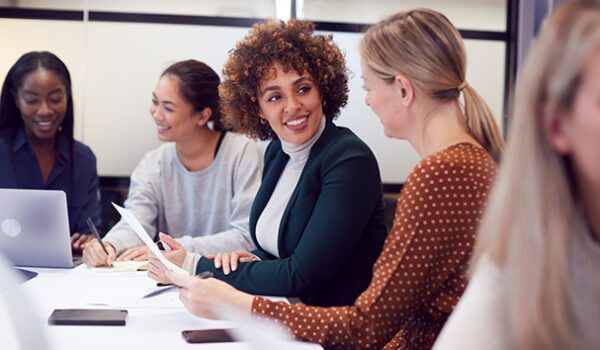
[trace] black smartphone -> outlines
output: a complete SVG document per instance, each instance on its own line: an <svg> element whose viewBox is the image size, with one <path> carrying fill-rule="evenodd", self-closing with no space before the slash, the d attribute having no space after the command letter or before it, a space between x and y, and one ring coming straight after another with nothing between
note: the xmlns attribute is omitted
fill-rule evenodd
<svg viewBox="0 0 600 350"><path fill-rule="evenodd" d="M182 335L186 342L191 343L206 343L229 342L234 342L237 340L233 339L227 329L206 329L204 330L186 330L182 331Z"/></svg>

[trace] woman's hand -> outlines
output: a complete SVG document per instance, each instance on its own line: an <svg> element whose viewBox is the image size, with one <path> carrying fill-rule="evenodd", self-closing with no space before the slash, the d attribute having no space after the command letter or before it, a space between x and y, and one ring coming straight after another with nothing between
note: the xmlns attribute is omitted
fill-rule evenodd
<svg viewBox="0 0 600 350"><path fill-rule="evenodd" d="M224 275L228 275L231 271L236 271L240 262L245 262L258 261L258 258L250 252L243 250L237 250L239 251L224 253L219 253L215 256L210 255L205 257L208 259L214 260L214 266L218 269L222 267Z"/></svg>
<svg viewBox="0 0 600 350"><path fill-rule="evenodd" d="M163 252L163 254L166 258L177 266L182 267L188 251L178 242L171 237L161 232L159 234L160 240L170 248L170 251ZM168 270L152 252L148 252L148 276L153 279L161 283L171 283L170 279L164 273Z"/></svg>
<svg viewBox="0 0 600 350"><path fill-rule="evenodd" d="M109 243L105 242L103 243L108 255L106 253L98 241L94 238L85 245L83 249L83 260L86 265L91 267L104 266L110 266L116 257L116 251L114 247Z"/></svg>
<svg viewBox="0 0 600 350"><path fill-rule="evenodd" d="M214 278L202 279L196 276L187 276L171 271L166 271L166 275L169 280L180 288L180 299L186 308L193 314L199 317L217 319L217 315L213 312L219 305L224 303L237 307L244 312L250 313L254 296L239 291L228 284Z"/></svg>
<svg viewBox="0 0 600 350"><path fill-rule="evenodd" d="M135 247L129 248L124 251L118 256L116 260L119 261L127 261L131 260L136 261L144 261L148 259L148 248L145 246L137 246L139 247Z"/></svg>
<svg viewBox="0 0 600 350"><path fill-rule="evenodd" d="M75 251L81 251L84 249L85 245L91 241L95 238L93 234L87 234L73 233L71 236L71 242L72 250Z"/></svg>

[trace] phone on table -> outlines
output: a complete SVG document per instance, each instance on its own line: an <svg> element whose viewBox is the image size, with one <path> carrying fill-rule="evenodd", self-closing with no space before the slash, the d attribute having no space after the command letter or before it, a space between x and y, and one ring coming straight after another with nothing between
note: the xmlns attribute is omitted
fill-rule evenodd
<svg viewBox="0 0 600 350"><path fill-rule="evenodd" d="M207 329L203 330L185 330L181 332L184 339L189 343L206 343L229 342L235 342L236 340L231 336L229 331L225 329Z"/></svg>

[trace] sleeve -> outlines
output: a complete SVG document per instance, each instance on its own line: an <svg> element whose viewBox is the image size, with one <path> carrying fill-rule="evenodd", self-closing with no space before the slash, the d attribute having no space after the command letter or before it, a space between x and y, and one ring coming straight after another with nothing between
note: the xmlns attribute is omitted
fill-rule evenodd
<svg viewBox="0 0 600 350"><path fill-rule="evenodd" d="M320 169L320 192L316 194L302 194L308 196L318 196L309 199L315 203L294 252L286 258L265 260L264 254L256 254L262 261L242 263L234 274L224 275L221 269L215 269L212 261L202 258L197 268L197 272L211 270L215 277L224 281L245 292L262 295L293 297L307 295L317 290L345 265L362 236L375 207L382 199L382 193L378 167L375 159L370 150L360 147L350 148L346 145L332 150L325 155ZM336 248L323 255L323 249Z"/></svg>
<svg viewBox="0 0 600 350"><path fill-rule="evenodd" d="M383 348L398 332L403 332L408 325L420 322L418 314L424 310L439 297L444 285L462 273L467 266L474 237L474 228L470 231L465 229L466 224L474 225L480 213L481 203L473 198L475 193L461 197L457 188L464 188L464 184L453 183L452 178L441 172L430 172L417 176L411 174L404 187L396 209L394 225L385 243L383 251L375 263L373 277L369 286L358 298L353 306L324 308L307 306L302 304L292 305L277 303L258 297L254 299L252 312L256 315L274 318L290 329L298 339L321 343L326 348L334 347L368 349ZM432 326L423 321L420 331ZM434 339L421 339L415 336L416 341L428 341L433 343ZM439 328L431 332L420 333L437 335ZM470 214L463 216L463 210ZM410 345L412 340L406 340Z"/></svg>
<svg viewBox="0 0 600 350"><path fill-rule="evenodd" d="M263 163L261 152L257 145L252 142L247 142L232 173L234 190L233 188L232 209L229 218L230 229L205 236L197 237L186 236L176 239L191 252L203 255L210 255L222 252L234 251L239 249L250 250L255 248L249 232L249 215L255 195L260 185L262 173Z"/></svg>
<svg viewBox="0 0 600 350"><path fill-rule="evenodd" d="M157 186L159 186L160 176L156 162L147 153L132 173L128 196L125 202L125 207L131 211L140 222L152 239L157 235L157 223L161 202L161 198ZM107 234L104 238L104 242L111 243L119 254L126 249L144 244L130 227L122 218Z"/></svg>
<svg viewBox="0 0 600 350"><path fill-rule="evenodd" d="M90 234L91 232L87 224L87 218L90 217L98 227L101 220L100 216L99 193L99 180L97 172L97 164L95 155L88 148L89 154L89 163L84 171L85 185L85 203L82 209L73 233L77 232L85 234Z"/></svg>
<svg viewBox="0 0 600 350"><path fill-rule="evenodd" d="M485 349L495 350L508 349L512 347L507 341L509 332L506 309L507 305L505 288L506 284L503 280L501 270L485 255L481 260L461 300L449 318L434 345L434 349L462 349L466 350Z"/></svg>

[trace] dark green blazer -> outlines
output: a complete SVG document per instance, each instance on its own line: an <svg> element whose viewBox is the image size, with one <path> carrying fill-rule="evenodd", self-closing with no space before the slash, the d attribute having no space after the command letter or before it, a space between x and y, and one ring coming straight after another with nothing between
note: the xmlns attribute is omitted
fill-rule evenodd
<svg viewBox="0 0 600 350"><path fill-rule="evenodd" d="M280 140L272 140L265 153L265 164L262 183L254 200L250 215L250 232L257 249L253 252L261 261L240 264L238 270L225 277L221 269L215 269L212 261L202 257L197 266L196 273L208 270L212 271L216 278L227 282L238 289L252 294L293 297L299 297L305 304L321 306L351 305L357 297L369 284L372 274L372 267L381 250L387 233L384 221L383 195L378 165L374 156L366 144L348 129L336 126L329 120L322 134L310 151L309 157L282 217L278 238L279 259L264 251L257 242L255 229L258 219L266 205L289 158L282 150Z"/></svg>

